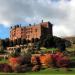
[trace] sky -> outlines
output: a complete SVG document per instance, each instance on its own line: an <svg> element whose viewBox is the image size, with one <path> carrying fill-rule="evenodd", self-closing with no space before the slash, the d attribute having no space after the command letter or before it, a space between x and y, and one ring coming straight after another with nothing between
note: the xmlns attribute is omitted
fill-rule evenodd
<svg viewBox="0 0 75 75"><path fill-rule="evenodd" d="M10 32L10 26L13 26L17 24L21 24L26 26L27 25L31 23L32 24L37 23L35 24L41 23L42 18L44 22L49 21L53 24L53 34L54 36L63 37L71 36L75 36L75 0L0 0L0 38L8 38L10 35L9 30Z"/></svg>

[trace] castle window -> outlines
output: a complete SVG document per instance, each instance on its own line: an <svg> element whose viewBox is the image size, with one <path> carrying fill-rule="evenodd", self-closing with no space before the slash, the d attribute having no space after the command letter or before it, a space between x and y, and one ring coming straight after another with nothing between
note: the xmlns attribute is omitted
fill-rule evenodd
<svg viewBox="0 0 75 75"><path fill-rule="evenodd" d="M29 34L28 37L29 39Z"/></svg>
<svg viewBox="0 0 75 75"><path fill-rule="evenodd" d="M35 29L35 32L37 32L37 29Z"/></svg>

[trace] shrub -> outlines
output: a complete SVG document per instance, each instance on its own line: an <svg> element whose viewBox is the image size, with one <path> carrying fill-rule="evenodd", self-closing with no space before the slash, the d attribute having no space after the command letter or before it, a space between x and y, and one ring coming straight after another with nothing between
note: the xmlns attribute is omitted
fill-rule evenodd
<svg viewBox="0 0 75 75"><path fill-rule="evenodd" d="M12 72L12 67L8 65L5 65L3 71L4 72Z"/></svg>
<svg viewBox="0 0 75 75"><path fill-rule="evenodd" d="M61 59L57 61L58 68L59 67L67 67L65 68L69 67L70 60L69 60L67 56L63 56L62 58L61 56Z"/></svg>
<svg viewBox="0 0 75 75"><path fill-rule="evenodd" d="M3 50L0 50L0 54L2 54L7 53Z"/></svg>
<svg viewBox="0 0 75 75"><path fill-rule="evenodd" d="M25 55L20 57L21 61L21 65L28 64L30 65L31 63L31 53L25 53Z"/></svg>
<svg viewBox="0 0 75 75"><path fill-rule="evenodd" d="M31 66L30 68L27 64L23 65L22 65L15 67L14 72L19 73L23 73L31 70Z"/></svg>
<svg viewBox="0 0 75 75"><path fill-rule="evenodd" d="M53 59L51 54L47 53L46 55L46 59L45 63L47 67L52 67L53 65Z"/></svg>
<svg viewBox="0 0 75 75"><path fill-rule="evenodd" d="M11 57L7 60L9 61L9 65L11 65L13 69L17 66L20 65L21 61L20 61L19 57Z"/></svg>
<svg viewBox="0 0 75 75"><path fill-rule="evenodd" d="M43 67L52 67L53 63L53 60L51 54L47 54L49 53L42 55L40 57L40 61Z"/></svg>
<svg viewBox="0 0 75 75"><path fill-rule="evenodd" d="M31 61L32 65L36 65L37 63L36 56L32 56L31 59Z"/></svg>
<svg viewBox="0 0 75 75"><path fill-rule="evenodd" d="M2 72L4 67L4 64L0 64L0 72Z"/></svg>
<svg viewBox="0 0 75 75"><path fill-rule="evenodd" d="M12 67L9 65L5 63L1 64L0 65L0 72L12 72Z"/></svg>

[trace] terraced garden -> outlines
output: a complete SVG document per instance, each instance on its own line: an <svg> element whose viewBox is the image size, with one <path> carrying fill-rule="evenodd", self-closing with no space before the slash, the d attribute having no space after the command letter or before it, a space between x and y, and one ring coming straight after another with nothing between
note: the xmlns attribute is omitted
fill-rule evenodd
<svg viewBox="0 0 75 75"><path fill-rule="evenodd" d="M48 68L46 69L41 69L41 70L37 72L33 72L29 71L31 72L19 73L5 73L1 72L0 75L74 75L75 73L75 68L70 68L70 71L65 71L65 69L63 68ZM8 61L3 59L2 60L1 58L0 63L8 63ZM73 61L75 61L75 57L73 57L69 58Z"/></svg>

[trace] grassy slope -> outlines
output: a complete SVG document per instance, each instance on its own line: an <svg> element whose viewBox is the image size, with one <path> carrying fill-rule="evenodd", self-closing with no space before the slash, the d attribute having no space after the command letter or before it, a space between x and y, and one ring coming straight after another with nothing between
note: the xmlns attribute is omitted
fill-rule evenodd
<svg viewBox="0 0 75 75"><path fill-rule="evenodd" d="M51 68L43 70L42 70L38 72L33 72L21 73L1 73L0 75L4 74L7 75L59 75L57 74L62 75L70 75L75 74L75 68L70 69L73 71L66 71L63 69L49 69Z"/></svg>

